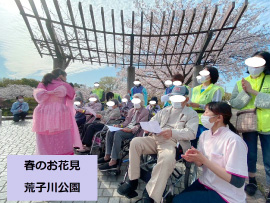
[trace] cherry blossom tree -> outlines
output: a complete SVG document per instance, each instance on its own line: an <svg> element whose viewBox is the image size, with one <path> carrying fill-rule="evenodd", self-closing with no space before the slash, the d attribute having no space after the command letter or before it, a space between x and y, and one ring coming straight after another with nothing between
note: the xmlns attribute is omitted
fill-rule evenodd
<svg viewBox="0 0 270 203"><path fill-rule="evenodd" d="M199 51L204 42L205 34L200 34L196 40L196 35L190 35L185 39L185 35L180 36L176 44L177 37L161 37L159 42L158 37L152 38L150 45L147 40L143 41L141 45L141 53L146 53L149 47L148 57L140 57L141 63L151 65L146 67L140 66L135 71L136 76L148 90L150 96L155 95L159 95L164 92L165 86L164 81L171 78L173 74L180 73L185 77L185 84L189 84L192 78L193 68L197 54L177 56L163 56L154 54L171 53L175 50L178 53L182 51L186 53L190 51L194 45L193 50ZM270 44L269 31L269 25L260 21L260 16L266 12L265 8L250 2L246 11L239 22L219 56L215 61L217 52L213 52L208 56L207 51L203 56L203 61L210 65L214 64L218 69L223 79L222 83L230 81L235 76L241 76L246 69L243 62L247 58L251 56L258 50L267 50ZM182 13L185 9L185 16L182 27L181 32L187 32L195 7L196 12L192 26L190 31L198 31L200 26L202 17L206 8L207 11L204 23L202 25L201 30L207 30L213 14L215 6L211 0L204 0L199 3L190 0L186 1L180 0L155 0L155 6L150 6L142 0L134 0L136 7L135 16L134 33L140 34L141 30L140 16L142 10L144 14L143 34L150 34L150 26L151 12L153 12L153 22L151 30L151 34L168 34L171 28L171 33L177 33L180 26ZM215 19L210 29L218 28L231 3L225 0L219 0L217 4L218 8ZM126 81L122 79L126 77L126 69L122 69L118 74L119 92L126 92ZM236 7L227 21L225 27L231 27L242 5L236 1ZM228 32L229 31L222 31L212 49L220 49ZM140 45L139 40L135 38L134 45L134 52L138 52ZM218 32L214 32L212 39L206 50L209 50ZM129 29L132 26L131 19L124 23ZM155 62L157 64L163 63L163 67L154 67ZM129 50L130 40L126 39L127 48ZM164 13L165 15L163 29L161 26ZM134 65L138 60L138 56L134 56ZM171 64L188 64L186 65L169 65ZM184 50L183 45L186 40ZM122 38L117 39L122 41Z"/></svg>
<svg viewBox="0 0 270 203"><path fill-rule="evenodd" d="M25 97L29 98L33 97L33 92L34 88L27 85L17 85L11 84L13 85L9 85L6 87L0 87L0 98L1 100L14 99L19 95L23 95ZM83 96L85 101L89 101L87 100L90 94L92 88L85 86L86 85L81 85L80 88L76 87L75 86L75 91L79 91L81 92Z"/></svg>
<svg viewBox="0 0 270 203"><path fill-rule="evenodd" d="M0 90L0 94L2 99L14 99L19 95L23 95L25 97L33 97L33 87L31 87L27 85L9 85L6 87L1 87Z"/></svg>

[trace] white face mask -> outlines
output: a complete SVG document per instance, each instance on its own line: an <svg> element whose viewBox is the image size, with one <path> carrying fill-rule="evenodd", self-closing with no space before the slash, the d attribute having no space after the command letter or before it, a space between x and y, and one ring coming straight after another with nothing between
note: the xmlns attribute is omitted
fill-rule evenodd
<svg viewBox="0 0 270 203"><path fill-rule="evenodd" d="M94 104L96 102L94 101L90 101L90 104Z"/></svg>
<svg viewBox="0 0 270 203"><path fill-rule="evenodd" d="M111 110L114 108L111 106L109 106L108 109Z"/></svg>
<svg viewBox="0 0 270 203"><path fill-rule="evenodd" d="M165 103L165 102L169 101L169 96L168 95L165 95L161 96L161 102Z"/></svg>
<svg viewBox="0 0 270 203"><path fill-rule="evenodd" d="M23 99L18 99L19 102L23 102L25 100Z"/></svg>
<svg viewBox="0 0 270 203"><path fill-rule="evenodd" d="M207 76L201 76L200 82L203 83L209 80L209 77Z"/></svg>
<svg viewBox="0 0 270 203"><path fill-rule="evenodd" d="M172 81L168 80L166 81L165 82L165 86L168 87L172 86L173 82L172 84Z"/></svg>
<svg viewBox="0 0 270 203"><path fill-rule="evenodd" d="M264 71L265 67L256 68L252 67L248 67L248 70L251 76L257 77L258 76Z"/></svg>
<svg viewBox="0 0 270 203"><path fill-rule="evenodd" d="M135 103L134 106L134 108L138 109L141 108L141 104L139 103Z"/></svg>
<svg viewBox="0 0 270 203"><path fill-rule="evenodd" d="M211 123L210 122L209 120L211 120L209 119L216 116L206 116L202 115L201 117L201 121L203 126L208 129L210 129L214 126L215 122Z"/></svg>
<svg viewBox="0 0 270 203"><path fill-rule="evenodd" d="M182 108L182 103L180 102L172 102L172 104L173 108L178 109Z"/></svg>
<svg viewBox="0 0 270 203"><path fill-rule="evenodd" d="M202 82L201 81L201 77L198 77L196 78L198 83L201 84Z"/></svg>

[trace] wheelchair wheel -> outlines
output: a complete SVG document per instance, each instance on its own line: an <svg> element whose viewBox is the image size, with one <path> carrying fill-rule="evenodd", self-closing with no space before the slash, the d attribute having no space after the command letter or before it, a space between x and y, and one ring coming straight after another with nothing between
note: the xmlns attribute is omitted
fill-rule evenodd
<svg viewBox="0 0 270 203"><path fill-rule="evenodd" d="M119 170L115 170L111 171L106 172L110 175L116 176L120 175L121 171Z"/></svg>
<svg viewBox="0 0 270 203"><path fill-rule="evenodd" d="M154 167L157 163L157 160L156 155L142 155L142 159L143 165L144 165L146 170L150 172L151 171L152 171Z"/></svg>
<svg viewBox="0 0 270 203"><path fill-rule="evenodd" d="M193 163L186 162L186 167L184 179L184 187L186 188L192 184L197 178L197 166Z"/></svg>

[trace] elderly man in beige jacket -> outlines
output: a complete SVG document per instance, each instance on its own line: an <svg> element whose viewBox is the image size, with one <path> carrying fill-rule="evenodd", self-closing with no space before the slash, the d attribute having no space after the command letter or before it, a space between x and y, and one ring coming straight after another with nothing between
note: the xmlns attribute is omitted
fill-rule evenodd
<svg viewBox="0 0 270 203"><path fill-rule="evenodd" d="M175 157L177 142L180 144L184 152L191 147L190 140L195 139L199 122L198 114L192 109L186 106L189 99L186 95L188 95L188 89L184 86L175 86L170 96L170 100L172 101L172 106L166 107L155 115L150 121L158 121L162 130L161 134L154 134L152 133L148 136L135 138L131 141L129 153L129 167L128 174L129 180L123 184L118 189L118 193L122 195L128 196L136 190L138 185L138 180L140 177L140 156L143 154L157 154L158 156L157 164L153 169L151 178L147 184L143 194L142 202L161 202L163 193L165 189L167 181L174 169L175 165Z"/></svg>

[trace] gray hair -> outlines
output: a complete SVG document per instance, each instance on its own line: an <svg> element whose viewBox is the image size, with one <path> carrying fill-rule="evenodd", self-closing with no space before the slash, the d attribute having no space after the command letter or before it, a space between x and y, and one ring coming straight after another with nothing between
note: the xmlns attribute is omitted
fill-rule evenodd
<svg viewBox="0 0 270 203"><path fill-rule="evenodd" d="M133 98L135 98L135 97L140 99L141 101L141 106L144 107L144 101L145 103L143 94L139 93L137 93L133 95Z"/></svg>

